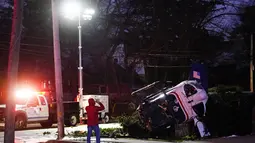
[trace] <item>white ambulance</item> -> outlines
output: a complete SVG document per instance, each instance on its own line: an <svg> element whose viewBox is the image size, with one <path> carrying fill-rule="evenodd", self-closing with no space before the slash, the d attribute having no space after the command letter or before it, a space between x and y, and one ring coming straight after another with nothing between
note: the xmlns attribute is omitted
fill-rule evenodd
<svg viewBox="0 0 255 143"><path fill-rule="evenodd" d="M46 93L42 92L35 92L31 90L27 89L21 89L23 90L18 90L18 91L13 102L17 103L16 104L15 111L12 113L15 114L15 125L16 129L22 129L26 128L28 123L40 123L42 127L46 128L50 127L55 123L57 123L57 107L56 102L50 102L44 94ZM79 121L79 103L77 102L63 102L64 110L64 122L66 126L76 126L76 125ZM6 106L7 105L4 104L0 105L0 120L3 121L5 120L5 112Z"/></svg>

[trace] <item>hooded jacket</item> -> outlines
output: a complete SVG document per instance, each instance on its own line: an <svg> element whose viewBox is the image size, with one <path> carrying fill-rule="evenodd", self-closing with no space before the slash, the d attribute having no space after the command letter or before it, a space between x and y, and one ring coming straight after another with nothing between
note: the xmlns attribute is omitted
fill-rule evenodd
<svg viewBox="0 0 255 143"><path fill-rule="evenodd" d="M87 120L87 125L89 126L93 126L98 125L98 112L103 110L105 109L104 105L100 102L99 103L98 102L99 106L95 106L95 100L92 98L91 98L88 100L89 106L88 106L84 109L86 110L88 119Z"/></svg>

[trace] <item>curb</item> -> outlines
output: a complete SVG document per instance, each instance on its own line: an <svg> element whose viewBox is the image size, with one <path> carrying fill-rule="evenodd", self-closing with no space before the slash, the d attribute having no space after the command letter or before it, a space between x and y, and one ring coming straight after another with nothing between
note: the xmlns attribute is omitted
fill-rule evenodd
<svg viewBox="0 0 255 143"><path fill-rule="evenodd" d="M78 143L80 142L74 141L64 141L54 140L50 140L44 143Z"/></svg>
<svg viewBox="0 0 255 143"><path fill-rule="evenodd" d="M164 141L158 141L154 140L156 141L144 140L137 140L127 139L121 140L123 139L117 140L119 139L113 140L101 139L101 143L172 143L174 142ZM69 140L50 140L48 141L43 143L83 143L87 141L85 140L75 140L77 141ZM95 139L90 140L93 141L95 141Z"/></svg>
<svg viewBox="0 0 255 143"><path fill-rule="evenodd" d="M43 143L80 143L85 142L87 141L70 141L56 140L50 140L48 141ZM106 143L124 143L126 142L112 141L107 141L101 140L101 142ZM93 140L92 140L90 141L95 141ZM40 142L42 143L44 142Z"/></svg>

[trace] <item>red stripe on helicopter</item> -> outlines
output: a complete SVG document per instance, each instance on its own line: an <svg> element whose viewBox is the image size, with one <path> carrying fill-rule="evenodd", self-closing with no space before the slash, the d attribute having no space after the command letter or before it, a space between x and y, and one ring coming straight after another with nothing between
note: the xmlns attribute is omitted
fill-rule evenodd
<svg viewBox="0 0 255 143"><path fill-rule="evenodd" d="M177 97L181 104L181 107L185 113L186 119L187 121L189 118L187 111L185 109L181 99L180 98L176 92L170 92L170 94L173 94Z"/></svg>

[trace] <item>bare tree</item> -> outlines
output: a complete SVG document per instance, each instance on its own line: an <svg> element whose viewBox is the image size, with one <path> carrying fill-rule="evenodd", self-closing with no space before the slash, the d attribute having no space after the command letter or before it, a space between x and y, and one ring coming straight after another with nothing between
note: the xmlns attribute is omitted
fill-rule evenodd
<svg viewBox="0 0 255 143"><path fill-rule="evenodd" d="M222 25L215 24L215 20L227 15L235 15L238 13L223 11L228 6L236 7L236 6L221 0L208 1L198 1L194 2L184 1L162 1L128 0L121 1L117 0L113 1L107 0L100 0L102 12L100 20L107 25L105 29L107 29L103 38L112 41L106 43L110 44L106 46L102 53L106 53L107 57L112 57L118 46L123 45L125 53L125 59L126 67L135 67L134 65L141 63L141 60L148 64L148 57L152 56L156 57L157 62L160 56L166 58L162 53L164 53L168 57L176 60L175 63L181 64L179 63L187 64L187 60L193 57L194 59L199 54L201 55L201 49L196 48L198 42L200 37L208 36L210 30L211 31L222 34L222 32L214 27L225 29ZM127 61L130 57L133 59L129 66ZM200 53L196 53L196 49L200 51ZM219 8L218 5L225 5ZM102 28L102 23L98 23ZM169 60L173 63L173 60Z"/></svg>

